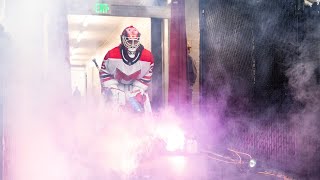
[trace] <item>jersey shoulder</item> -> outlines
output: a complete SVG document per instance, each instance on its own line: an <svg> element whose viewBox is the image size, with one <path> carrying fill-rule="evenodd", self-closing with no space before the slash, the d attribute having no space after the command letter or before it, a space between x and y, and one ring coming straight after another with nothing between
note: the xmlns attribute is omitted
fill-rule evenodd
<svg viewBox="0 0 320 180"><path fill-rule="evenodd" d="M106 56L105 54L104 60L106 60L110 58L115 59L122 59L121 55L120 48L118 45L117 47L115 47L107 52Z"/></svg>
<svg viewBox="0 0 320 180"><path fill-rule="evenodd" d="M140 59L142 61L144 61L152 63L154 62L154 59L152 54L149 50L145 49L143 49Z"/></svg>

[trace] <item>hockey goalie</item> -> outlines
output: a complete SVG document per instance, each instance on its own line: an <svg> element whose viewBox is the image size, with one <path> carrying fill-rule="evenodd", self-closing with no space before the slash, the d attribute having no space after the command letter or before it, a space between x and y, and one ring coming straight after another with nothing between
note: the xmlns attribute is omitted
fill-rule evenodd
<svg viewBox="0 0 320 180"><path fill-rule="evenodd" d="M120 36L121 44L108 51L104 58L99 72L102 89L102 93L107 102L111 102L113 107L118 107L128 109L134 112L145 113L150 113L152 112L149 98L147 92L152 79L152 74L154 62L152 53L143 46L140 42L140 33L133 25L125 28Z"/></svg>

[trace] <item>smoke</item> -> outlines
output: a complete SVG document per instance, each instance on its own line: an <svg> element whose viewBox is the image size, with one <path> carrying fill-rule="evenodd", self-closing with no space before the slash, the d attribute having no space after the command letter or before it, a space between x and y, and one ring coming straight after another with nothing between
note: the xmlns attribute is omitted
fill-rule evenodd
<svg viewBox="0 0 320 180"><path fill-rule="evenodd" d="M5 146L6 162L5 172L8 179L47 179L51 180L70 179L118 179L134 170L137 165L136 159L137 147L142 138L154 124L150 119L133 118L132 114L119 113L109 110L100 102L84 102L71 96L69 67L65 60L67 45L60 39L66 20L60 16L49 22L52 33L46 34L43 25L42 13L44 9L51 13L60 14L59 2L42 1L41 8L33 6L31 2L12 0L6 5L8 14L5 20L5 28L10 37L0 41L1 56L7 53L6 58L1 58L1 80L5 79L7 86L1 86L5 100L5 114L6 142ZM241 10L240 19L233 16L225 16L223 7L219 5L215 14L207 14L215 20L214 36L206 41L214 52L206 54L209 60L214 57L212 65L203 69L207 74L207 91L204 97L208 103L200 117L211 121L210 127L206 124L198 124L196 128L204 139L200 142L207 148L213 148L231 146L246 150L264 160L281 161L280 165L294 166L294 171L316 170L319 151L319 122L320 92L315 71L319 66L319 24L314 20L306 20L314 29L308 33L299 46L290 32L280 31L274 36L276 27L280 29L279 25L283 17L283 9L274 5L259 13L256 18L247 18L248 13L243 13L258 7L262 10L269 1L253 1L248 2L250 9ZM275 42L279 51L286 52L284 63L286 70L282 71L288 79L287 87L295 102L289 101L288 114L275 113L281 102L271 107L259 106L254 110L253 115L246 112L250 107L248 101L250 95L247 74L251 71L251 67L243 72L239 71L244 66L252 62L252 50L257 51L256 60L258 56L266 62L272 60L268 51L271 47L271 42ZM217 173L208 176L220 178L224 174L238 174L231 166L209 165L218 169L221 174ZM164 110L158 117L164 121L182 120L171 110ZM262 78L268 84L271 63L262 64ZM208 166L195 163L201 171L190 170L188 174L197 173L201 174ZM228 12L238 12L240 4L232 4ZM292 44L299 47L297 54L288 52ZM158 174L166 172L163 164L158 170ZM44 37L48 38L50 46L46 47ZM150 121L150 123L136 123L136 121ZM274 119L280 119L282 123L275 123ZM253 38L249 34L255 33L259 34ZM252 24L257 28L252 31ZM266 47L266 51L258 51ZM50 49L46 55L45 49ZM247 60L244 64L243 59Z"/></svg>
<svg viewBox="0 0 320 180"><path fill-rule="evenodd" d="M0 61L11 66L10 70L5 66L0 66L1 72L8 72L9 76L0 76L8 81L5 95L8 100L5 104L5 160L4 175L5 179L13 179L17 180L28 179L38 180L42 179L55 180L69 179L73 180L110 179L123 179L128 175L136 171L139 164L139 155L148 150L144 143L149 143L147 138L154 126L154 119L149 117L142 117L113 110L106 106L99 100L89 97L90 102L83 98L72 97L68 59L68 45L66 36L67 24L64 16L65 10L61 1L42 1L41 7L30 5L36 2L26 2L17 0L8 2L5 27L10 35L10 42L1 41L1 47L8 47L8 56ZM163 110L156 118L161 122L170 123L181 119L171 110ZM158 169L153 170L160 176L169 169L168 164L160 164ZM24 15L18 15L14 13L21 10ZM15 23L20 19L24 19L19 23ZM12 45L9 49L8 42Z"/></svg>
<svg viewBox="0 0 320 180"><path fill-rule="evenodd" d="M300 62L291 66L286 73L289 78L289 84L291 89L292 89L294 96L295 99L305 105L304 110L307 112L318 112L319 110L319 88L316 82L315 70L317 66L317 62Z"/></svg>
<svg viewBox="0 0 320 180"><path fill-rule="evenodd" d="M320 46L320 37L318 33L320 29L320 24L312 19L307 19L305 23L309 27L309 31L307 31L303 41L299 47L300 54L296 61L290 61L289 59L287 63L289 67L286 73L289 80L289 86L293 93L295 99L305 105L305 112L319 112L320 97L319 94L319 85L317 82L317 70L319 67L320 54L318 50Z"/></svg>
<svg viewBox="0 0 320 180"><path fill-rule="evenodd" d="M308 17L307 9L302 16L294 7L295 1L215 1L215 3L208 3L205 7L213 7L205 10L204 24L203 69L204 74L202 95L204 112L206 121L211 130L211 136L220 135L220 140L214 144L212 149L219 147L232 147L249 153L261 161L267 163L262 166L263 170L277 169L306 177L316 172L316 168L319 164L319 134L319 87L317 73L319 66L319 25L317 16Z"/></svg>
<svg viewBox="0 0 320 180"><path fill-rule="evenodd" d="M31 1L26 2L16 0L7 3L5 27L10 37L10 41L1 41L1 47L6 47L11 50L6 51L9 55L1 59L0 72L9 72L5 75L1 73L1 78L8 81L5 87L9 89L4 93L7 100L5 104L5 171L5 179L31 179L35 180L46 179L54 180L69 179L119 179L133 171L137 165L137 155L142 137L149 132L145 132L150 129L148 121L149 120L152 127L152 119L146 119L129 114L121 113L110 110L99 101L89 103L71 96L71 88L69 67L67 59L68 44L65 40L66 20L63 15L65 8L62 1L42 1L40 6L31 5L38 3ZM1 48L1 57L5 54ZM170 120L170 113L165 117ZM18 11L22 14L14 14ZM7 64L10 68L2 64Z"/></svg>
<svg viewBox="0 0 320 180"><path fill-rule="evenodd" d="M318 68L320 56L318 49L319 49L320 41L318 33L319 31L319 24L312 18L306 18L297 23L294 18L290 17L294 13L290 7L287 7L286 14L281 13L278 19L278 22L271 19L278 26L275 26L278 31L274 36L278 39L271 39L276 47L275 56L276 60L279 61L278 65L280 65L278 78L286 77L287 81L283 81L281 87L280 96L273 94L270 98L276 97L276 104L270 107L276 109L271 116L276 118L277 122L272 123L274 127L279 127L283 126L289 128L285 131L287 137L294 138L294 145L289 145L282 141L282 146L287 146L290 152L295 152L295 155L291 154L283 154L287 162L291 162L290 166L280 162L280 168L287 169L296 173L304 177L310 175L310 177L315 176L316 169L319 165L319 156L317 155L319 150L319 127L320 87L317 81L316 69ZM307 27L304 32L306 33L301 42L297 39L299 32L294 30L301 28L300 23ZM265 110L264 117L271 113ZM268 129L263 128L259 130L268 132ZM268 31L271 33L275 31ZM269 38L271 37L269 33Z"/></svg>
<svg viewBox="0 0 320 180"><path fill-rule="evenodd" d="M302 108L297 109L290 116L292 122L295 126L295 130L299 135L297 136L298 146L297 150L301 157L299 158L301 171L306 171L314 174L319 166L320 159L318 154L320 149L319 132L320 123L319 125L320 105L320 87L317 81L317 70L319 66L320 55L318 50L320 47L320 36L319 38L320 24L315 19L311 18L305 20L305 25L309 28L305 36L299 47L300 54L297 61L288 61L289 69L285 72L289 80L288 84L295 100L295 101L300 103Z"/></svg>

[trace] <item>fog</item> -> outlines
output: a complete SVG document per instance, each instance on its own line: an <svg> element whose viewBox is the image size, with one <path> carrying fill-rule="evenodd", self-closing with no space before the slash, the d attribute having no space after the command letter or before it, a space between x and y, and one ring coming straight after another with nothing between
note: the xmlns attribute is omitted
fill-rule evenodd
<svg viewBox="0 0 320 180"><path fill-rule="evenodd" d="M67 12L62 2L45 0L38 3L34 1L12 0L6 4L6 15L3 23L5 32L0 31L1 67L1 104L3 108L5 143L5 179L23 180L27 179L38 180L46 179L50 180L73 179L79 180L100 179L120 179L133 172L138 165L137 159L144 137L156 126L155 119L165 122L180 124L187 116L180 116L170 108L160 110L159 116L139 118L127 113L118 112L108 109L101 100L93 101L85 101L72 96L68 59L68 42L60 36L66 36L67 19L63 14ZM285 20L281 2L279 8L259 11L259 16L250 17L258 32L256 36L249 38L240 33L222 39L223 31L216 31L214 38L205 41L213 41L210 48L220 53L226 45L230 53L239 47L244 45L244 52L252 52L252 45L269 48L270 40L284 54L283 63L284 68L283 75L289 80L286 86L288 94L280 107L279 103L271 104L259 104L254 109L250 103L246 93L250 87L246 84L232 79L233 71L221 62L215 61L214 65L220 71L208 70L212 79L208 80L214 87L214 97L201 97L210 99L209 103L210 111L192 117L192 124L184 125L188 131L190 130L198 137L202 148L213 150L228 147L238 148L244 150L265 162L283 158L280 163L270 164L281 169L282 164L287 164L286 169L291 172L316 171L319 164L319 127L320 89L317 77L319 69L319 39L320 25L315 19L305 19L306 24L314 24L301 42L297 43L294 32L286 32L286 28L278 28ZM202 159L196 159L198 167L188 171L188 175L201 174L203 178L216 177L222 174L234 174L234 166L203 163ZM283 137L292 132L292 139L285 141L289 148L277 149L258 147L250 144L272 141L274 137ZM263 60L257 75L262 89L264 84L268 83L270 66L270 57L258 56ZM246 5L252 9L257 6L261 8L268 5L266 1L252 1ZM230 96L240 96L237 107L230 106ZM203 171L213 168L219 169L214 175ZM167 167L157 168L159 174L169 171ZM242 133L253 136L247 143ZM230 28L221 18L219 26ZM279 94L275 90L269 99L277 98ZM234 90L234 82L238 82L237 87L239 91ZM241 59L235 59L234 62L241 63ZM240 9L240 14L248 10ZM49 21L44 21L44 13ZM48 31L43 26L47 23ZM232 108L232 115L228 114ZM238 139L232 137L238 135ZM244 179L248 177L240 175Z"/></svg>

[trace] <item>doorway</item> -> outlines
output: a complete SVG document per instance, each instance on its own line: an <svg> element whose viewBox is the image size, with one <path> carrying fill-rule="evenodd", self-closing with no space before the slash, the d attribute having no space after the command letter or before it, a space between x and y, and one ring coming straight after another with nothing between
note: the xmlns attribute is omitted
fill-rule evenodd
<svg viewBox="0 0 320 180"><path fill-rule="evenodd" d="M120 17L90 15L68 15L69 33L70 56L72 87L73 90L78 87L82 95L99 93L100 87L98 69L92 61L92 59L96 59L98 65L100 66L107 51L120 44L120 35L123 29L129 25L134 24L141 33L142 35L141 42L147 49L151 49L150 45L151 43L151 32L148 30L151 29L151 22L150 18Z"/></svg>
<svg viewBox="0 0 320 180"><path fill-rule="evenodd" d="M152 52L155 60L155 66L153 76L153 81L151 87L149 92L152 102L156 107L160 107L164 104L165 82L163 77L167 74L163 68L168 60L168 50L162 50L168 48L168 34L164 35L168 30L164 31L164 29L169 27L163 25L165 20L157 18L143 17L128 17L112 16L90 15L68 15L69 46L71 70L71 81L72 91L79 89L82 96L97 98L101 97L100 92L99 67L100 67L103 59L107 52L121 43L120 36L124 28L130 25L134 26L141 32L141 43L144 47ZM93 59L96 59L98 67L94 64Z"/></svg>

